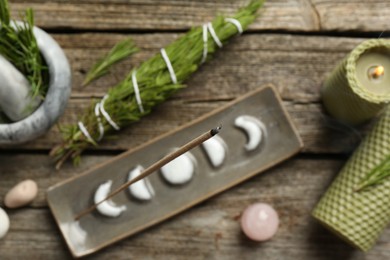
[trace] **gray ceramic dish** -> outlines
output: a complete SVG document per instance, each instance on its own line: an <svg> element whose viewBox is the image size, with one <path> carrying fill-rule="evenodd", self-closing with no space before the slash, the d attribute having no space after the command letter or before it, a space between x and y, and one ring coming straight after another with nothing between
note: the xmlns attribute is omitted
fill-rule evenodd
<svg viewBox="0 0 390 260"><path fill-rule="evenodd" d="M48 131L51 127L63 113L70 95L71 89L71 71L69 63L63 51L56 41L52 37L42 30L34 26L34 33L40 50L48 66L50 79L48 92L45 99L42 103L31 115L20 121L8 124L0 124L0 144L10 144L26 142L34 139ZM23 24L20 22L15 22L18 24Z"/></svg>
<svg viewBox="0 0 390 260"><path fill-rule="evenodd" d="M129 236L167 219L267 169L297 153L302 148L302 143L286 112L282 106L281 101L273 87L265 87L248 94L221 108L203 117L172 132L162 136L134 150L126 152L112 160L96 167L81 175L49 188L47 195L48 204L71 252L77 258L94 252L121 239ZM150 202L138 202L131 197L128 190L120 193L112 199L116 205L127 205L127 210L116 218L105 217L95 212L85 216L78 221L74 221L75 216L83 210L92 205L94 194L99 185L113 179L113 187L118 187L126 181L129 171L139 164L147 167L164 156L175 147L179 147L200 134L221 123L224 125L219 137L224 139L228 148L228 153L224 164L216 168L212 166L205 155L204 150L198 147L194 148L191 152L197 160L196 173L191 181L185 184L177 186L171 186L162 179L160 173L154 173L147 177L155 192L155 196ZM234 119L241 115L251 115L261 121L266 129L267 136L258 148L249 152L244 149L247 139L244 133L234 126Z"/></svg>

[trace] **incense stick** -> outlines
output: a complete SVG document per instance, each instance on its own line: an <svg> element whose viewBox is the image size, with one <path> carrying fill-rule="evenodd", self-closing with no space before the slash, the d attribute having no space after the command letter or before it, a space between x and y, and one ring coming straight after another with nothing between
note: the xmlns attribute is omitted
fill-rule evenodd
<svg viewBox="0 0 390 260"><path fill-rule="evenodd" d="M144 170L140 175L133 179L123 184L115 190L109 194L106 198L86 209L82 211L76 215L75 220L79 220L82 217L95 210L98 205L111 198L131 185L136 182L146 177L159 169L181 155L204 142L212 137L217 134L218 134L222 127L219 126L203 134L192 140L175 151L167 155Z"/></svg>

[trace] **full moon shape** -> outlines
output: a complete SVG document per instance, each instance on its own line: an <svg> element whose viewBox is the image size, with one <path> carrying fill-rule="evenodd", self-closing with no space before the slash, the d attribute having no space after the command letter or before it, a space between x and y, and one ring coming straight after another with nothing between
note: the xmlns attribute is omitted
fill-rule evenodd
<svg viewBox="0 0 390 260"><path fill-rule="evenodd" d="M175 185L179 185L184 184L190 181L193 177L195 170L195 165L196 161L194 157L190 152L187 152L176 158L169 163L165 165L161 168L161 173L164 179L169 183Z"/></svg>

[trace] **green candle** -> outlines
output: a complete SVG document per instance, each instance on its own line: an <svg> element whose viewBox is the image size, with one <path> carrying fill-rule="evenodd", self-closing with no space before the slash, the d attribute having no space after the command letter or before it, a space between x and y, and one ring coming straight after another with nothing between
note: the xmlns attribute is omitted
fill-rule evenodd
<svg viewBox="0 0 390 260"><path fill-rule="evenodd" d="M363 189L359 189L361 183L369 173L384 161L389 158L390 152L390 107L387 110L348 161L314 209L313 216L332 231L349 243L355 247L365 251L369 250L375 243L382 231L386 228L390 221L390 178L384 179L382 183Z"/></svg>
<svg viewBox="0 0 390 260"><path fill-rule="evenodd" d="M325 82L321 92L324 105L329 113L334 117L345 123L355 125L362 123L376 116L387 105L390 100L390 41L382 39L375 39L366 41L357 46L334 70Z"/></svg>

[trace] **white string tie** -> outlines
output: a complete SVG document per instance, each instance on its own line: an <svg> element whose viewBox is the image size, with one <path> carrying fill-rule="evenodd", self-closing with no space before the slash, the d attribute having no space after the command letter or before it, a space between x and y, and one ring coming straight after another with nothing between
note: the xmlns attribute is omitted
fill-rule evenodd
<svg viewBox="0 0 390 260"><path fill-rule="evenodd" d="M219 38L218 37L211 23L208 23L207 26L210 33L215 43L221 48L223 47L223 45Z"/></svg>
<svg viewBox="0 0 390 260"><path fill-rule="evenodd" d="M100 104L101 103L97 103L95 106L95 115L97 119L98 124L99 134L98 141L102 141L100 140L103 138L104 134L104 127L101 120L100 115L100 110L99 112Z"/></svg>
<svg viewBox="0 0 390 260"><path fill-rule="evenodd" d="M105 95L102 100L100 104L100 110L102 114L111 126L116 130L120 130L120 127L112 120L110 116L104 108L104 104L105 102L108 97L108 95Z"/></svg>
<svg viewBox="0 0 390 260"><path fill-rule="evenodd" d="M91 136L85 126L80 120L78 123L79 130L80 129L83 134L90 142L95 144L96 143Z"/></svg>
<svg viewBox="0 0 390 260"><path fill-rule="evenodd" d="M241 34L243 33L243 29L241 24L237 19L231 18L225 18L225 22L227 22L233 24L237 29L240 35Z"/></svg>
<svg viewBox="0 0 390 260"><path fill-rule="evenodd" d="M177 84L177 80L174 70L167 54L164 48L161 49L161 54L165 62L167 67L170 74L171 79L174 84Z"/></svg>
<svg viewBox="0 0 390 260"><path fill-rule="evenodd" d="M135 94L136 99L138 106L139 109L141 113L144 113L144 109L142 103L142 101L140 95L138 84L136 76L136 70L134 70L132 74L132 81Z"/></svg>
<svg viewBox="0 0 390 260"><path fill-rule="evenodd" d="M207 24L204 24L203 27L203 41L204 45L203 50L203 55L201 63L204 63L206 60L208 52L208 37Z"/></svg>

